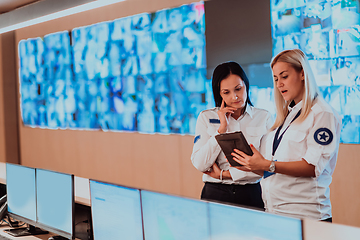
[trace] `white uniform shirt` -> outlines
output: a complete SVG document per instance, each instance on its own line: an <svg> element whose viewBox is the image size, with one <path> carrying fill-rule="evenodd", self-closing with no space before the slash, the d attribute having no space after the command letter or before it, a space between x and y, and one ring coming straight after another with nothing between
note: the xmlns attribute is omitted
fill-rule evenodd
<svg viewBox="0 0 360 240"><path fill-rule="evenodd" d="M257 183L260 179L262 177L254 173L241 171L229 166L224 154L214 137L219 134L217 131L220 125L220 121L217 112L220 108L216 107L201 112L197 120L193 151L191 156L191 160L193 164L199 171L204 172L209 170L216 161L220 169L231 171L230 172L232 179L222 180L216 179L204 174L203 179L204 182L219 182L227 184L238 184ZM243 115L236 120L230 116L227 131L229 133L237 131L242 131L249 144L253 144L258 150L259 148L261 139L268 131L273 124L271 114L267 111L262 109L258 109L248 105Z"/></svg>
<svg viewBox="0 0 360 240"><path fill-rule="evenodd" d="M338 114L321 98L317 98L308 116L304 121L299 123L293 122L285 133L275 153L273 159L286 162L295 161L299 161L303 158L310 164L315 165L315 177L294 177L277 173L261 180L262 191L262 195L266 211L296 217L307 217L320 220L332 217L331 211L330 194L329 186L331 182L337 159L341 128L341 120ZM264 157L267 159L272 159L272 152L274 136L277 128L266 136L265 153ZM290 111L279 134L282 134L285 130L291 121L296 115L302 106L302 102L300 102Z"/></svg>

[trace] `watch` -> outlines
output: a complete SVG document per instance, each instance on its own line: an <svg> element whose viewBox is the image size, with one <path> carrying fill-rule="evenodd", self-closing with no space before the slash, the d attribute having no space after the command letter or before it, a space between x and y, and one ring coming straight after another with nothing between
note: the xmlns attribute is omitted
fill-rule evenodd
<svg viewBox="0 0 360 240"><path fill-rule="evenodd" d="M275 171L275 162L276 161L272 160L270 165L269 168L269 172L274 173Z"/></svg>

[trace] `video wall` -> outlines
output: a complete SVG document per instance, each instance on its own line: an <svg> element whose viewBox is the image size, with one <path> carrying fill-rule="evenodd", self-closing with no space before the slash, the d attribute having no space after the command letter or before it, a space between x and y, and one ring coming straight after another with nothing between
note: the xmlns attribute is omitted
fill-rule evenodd
<svg viewBox="0 0 360 240"><path fill-rule="evenodd" d="M21 110L23 125L36 128L118 131L134 131L146 133L179 134L194 134L197 115L203 110L214 106L210 79L206 79L205 26L204 2L198 2L170 9L165 9L152 13L146 13L74 29L70 32L57 32L39 38L23 40L19 42ZM285 49L300 48L306 53L323 96L342 116L343 126L341 136L341 143L360 144L360 0L319 0L315 1L295 0L271 0L271 23L274 55ZM255 106L267 109L275 116L272 80L264 79L264 73L271 72L269 64L251 64L246 70L251 82L262 83L250 88L251 99Z"/></svg>
<svg viewBox="0 0 360 240"><path fill-rule="evenodd" d="M198 2L170 9L165 9L152 13L146 13L74 29L70 32L59 32L36 38L19 41L21 111L22 119L25 126L54 129L69 129L127 131L168 134L172 133L187 134L195 132L196 119L200 111L206 108L210 97L206 94L209 89L209 82L206 78L205 29L204 2Z"/></svg>
<svg viewBox="0 0 360 240"><path fill-rule="evenodd" d="M309 1L301 0L271 0L271 21L273 44L273 56L284 50L298 48L304 51L309 60L318 85L323 96L342 117L342 123L341 142L360 144L360 138L360 23L360 0L326 0ZM275 108L273 104L273 94L271 90L272 86L260 88L254 86L251 91L253 100L256 106L263 107L274 113Z"/></svg>

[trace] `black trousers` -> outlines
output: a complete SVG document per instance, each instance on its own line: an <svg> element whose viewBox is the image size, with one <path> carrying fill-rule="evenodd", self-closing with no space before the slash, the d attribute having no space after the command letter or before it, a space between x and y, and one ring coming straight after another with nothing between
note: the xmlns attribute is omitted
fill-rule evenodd
<svg viewBox="0 0 360 240"><path fill-rule="evenodd" d="M206 182L203 188L201 195L201 199L211 201L235 204L236 205L241 205L245 207L251 207L256 208L260 210L264 210L264 204L262 200L261 193L261 188L260 183L255 184L237 185L231 185L218 183L214 183Z"/></svg>

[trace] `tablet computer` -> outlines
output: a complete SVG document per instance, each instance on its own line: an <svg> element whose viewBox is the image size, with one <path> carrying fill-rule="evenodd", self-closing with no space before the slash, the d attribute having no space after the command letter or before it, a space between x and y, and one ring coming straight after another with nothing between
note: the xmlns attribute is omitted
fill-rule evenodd
<svg viewBox="0 0 360 240"><path fill-rule="evenodd" d="M231 166L243 166L234 160L233 161L233 157L231 154L233 151L233 149L237 149L241 151L250 156L254 155L246 139L241 131L236 131L238 132L229 133L225 133L215 136L216 139Z"/></svg>

